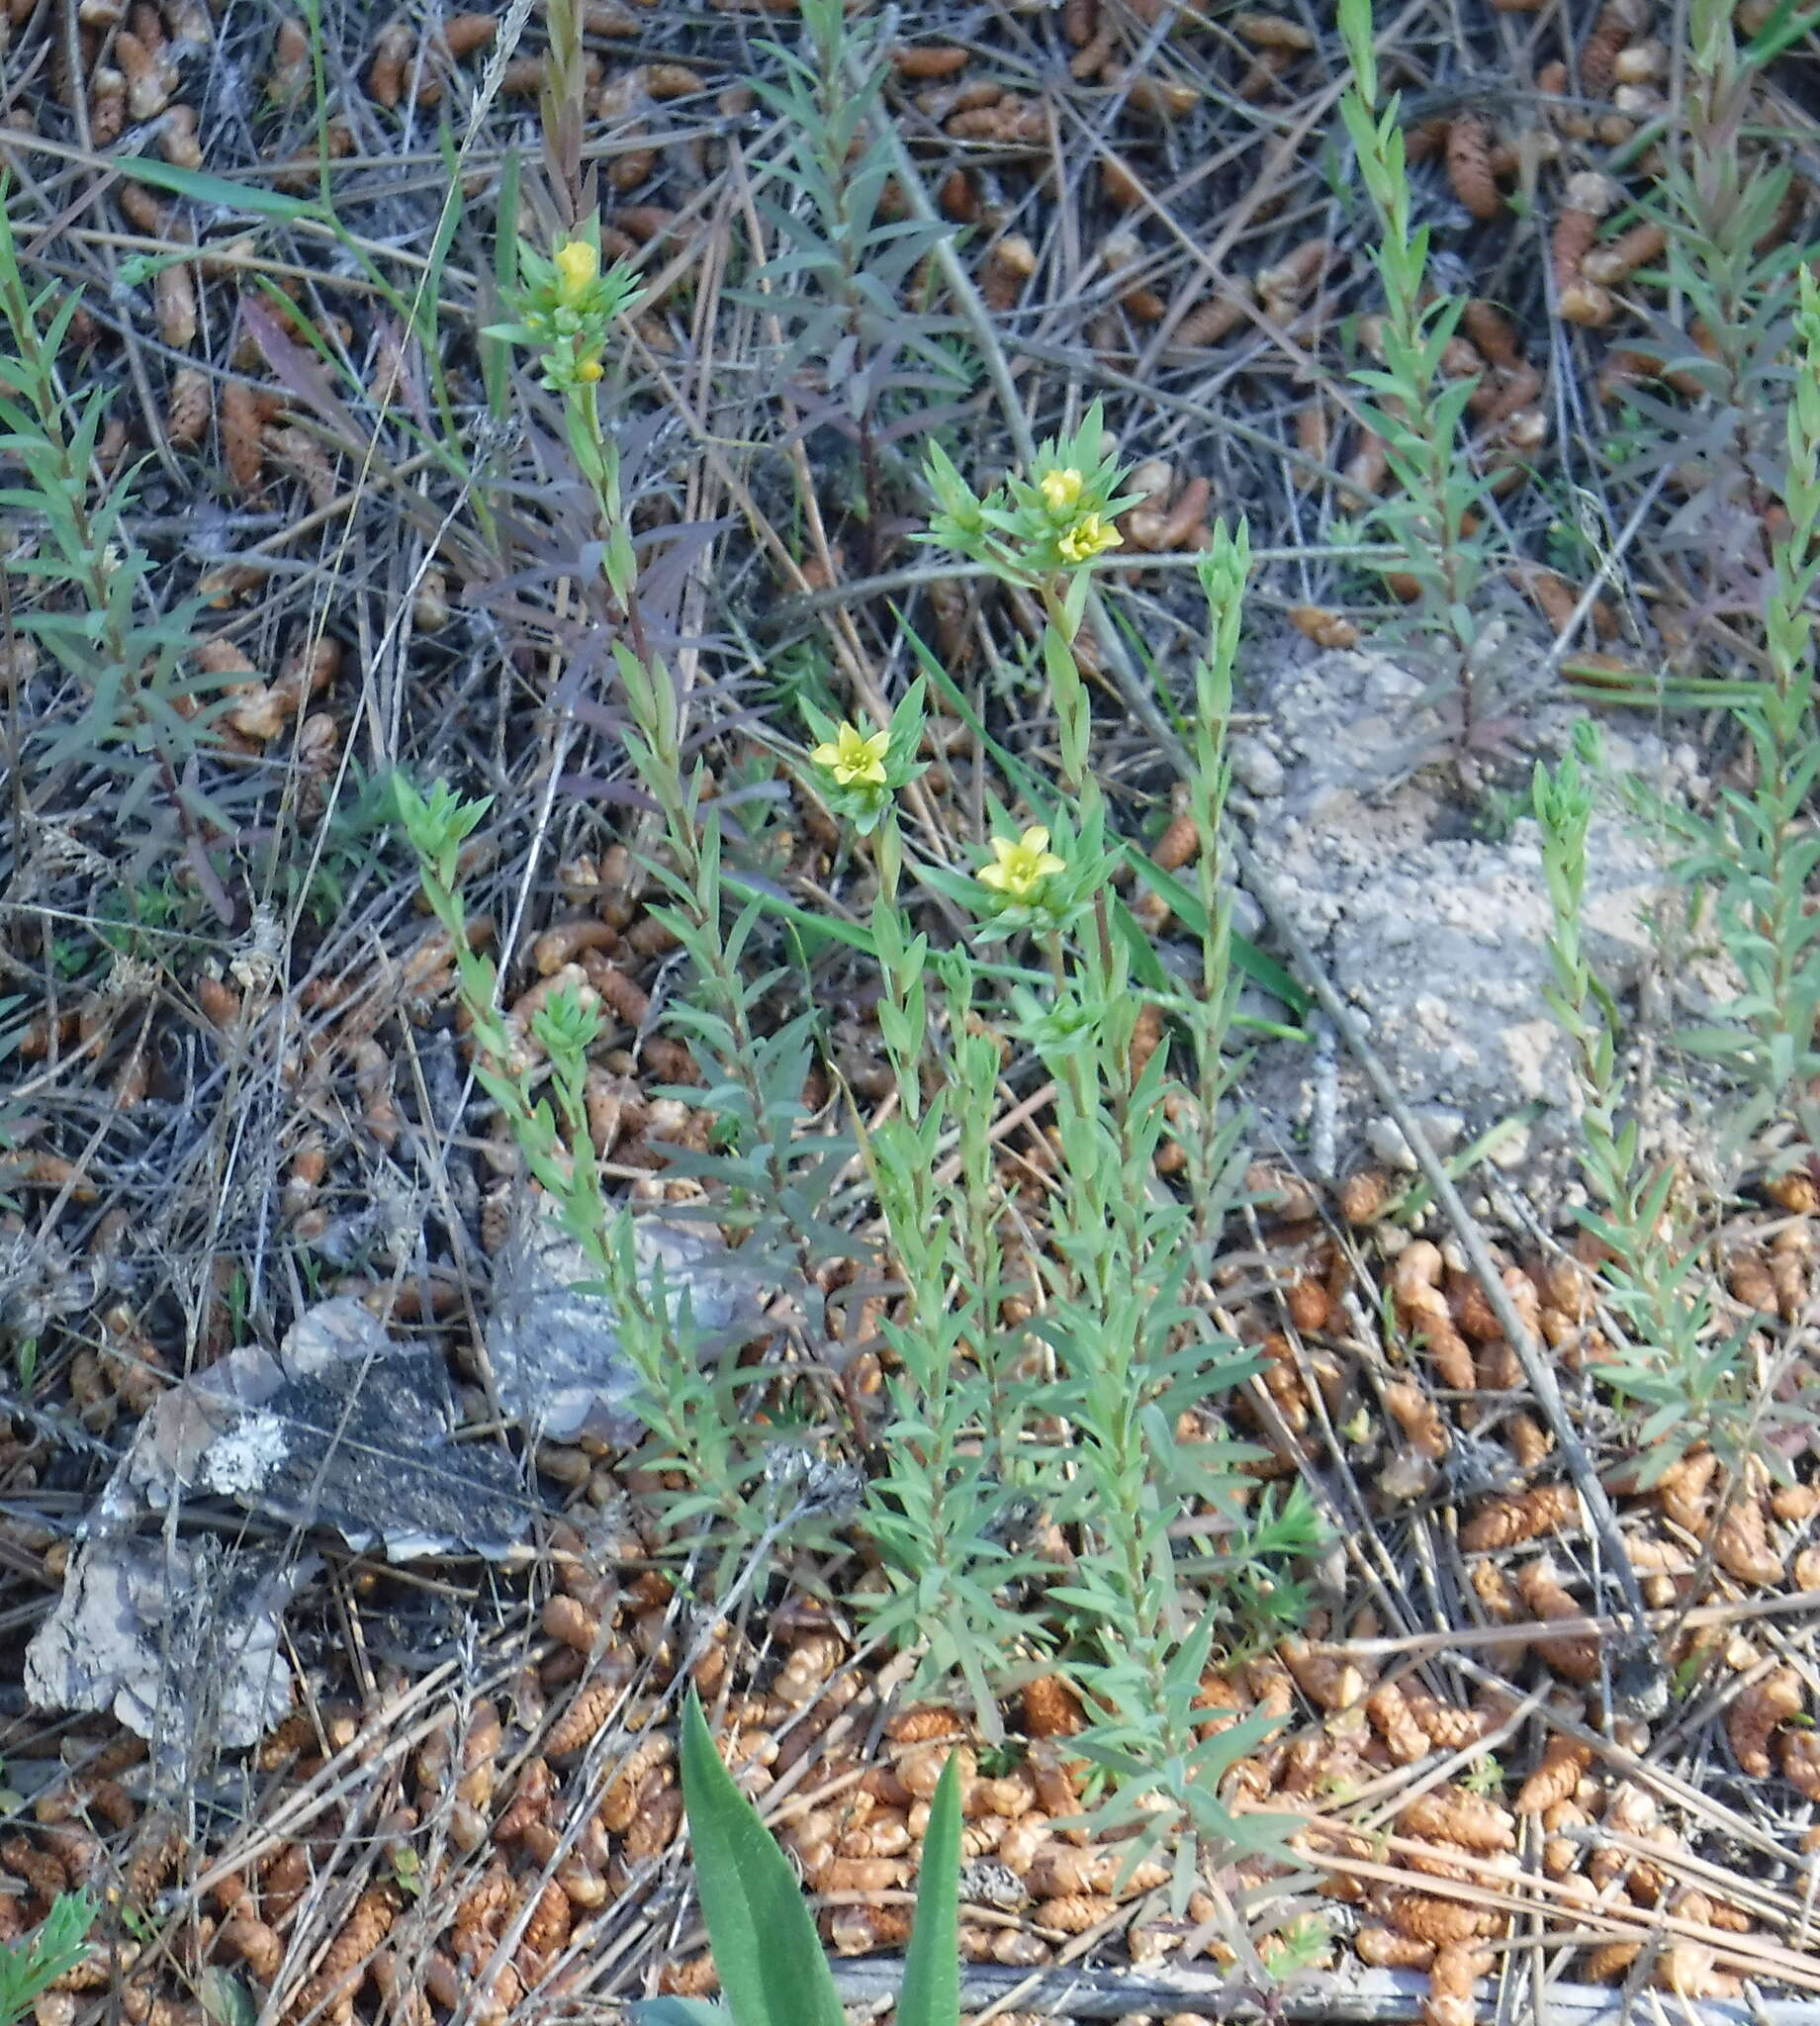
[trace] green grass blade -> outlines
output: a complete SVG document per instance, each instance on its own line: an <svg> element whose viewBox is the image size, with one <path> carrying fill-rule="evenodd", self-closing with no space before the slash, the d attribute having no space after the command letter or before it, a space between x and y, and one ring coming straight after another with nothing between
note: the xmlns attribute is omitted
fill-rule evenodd
<svg viewBox="0 0 1820 2026"><path fill-rule="evenodd" d="M1793 0L1779 0L1769 20L1747 46L1744 53L1751 63L1761 65L1769 63L1820 27L1820 10L1797 10Z"/></svg>
<svg viewBox="0 0 1820 2026"><path fill-rule="evenodd" d="M1235 931L1230 938L1232 964L1302 1017L1313 1008L1313 1000L1284 967ZM1128 841L1125 853L1136 876L1155 892L1192 934L1202 934L1206 918L1198 894L1169 873L1163 872L1147 854Z"/></svg>
<svg viewBox="0 0 1820 2026"><path fill-rule="evenodd" d="M509 303L517 283L517 253L520 172L518 151L508 148L501 163L496 217L495 282L501 305ZM511 346L507 341L483 334L479 339L483 376L491 414L501 420L509 414L511 398Z"/></svg>
<svg viewBox="0 0 1820 2026"><path fill-rule="evenodd" d="M770 889L754 885L729 869L723 875L725 886L736 897L758 903L764 913L801 933L810 947L817 950L829 942L839 942L876 960L876 948L870 929L831 915L819 915L799 907Z"/></svg>
<svg viewBox="0 0 1820 2026"><path fill-rule="evenodd" d="M203 204L264 215L289 222L323 217L320 205L315 200L298 198L253 184L244 184L148 157L135 156L121 159L114 165L130 178Z"/></svg>
<svg viewBox="0 0 1820 2026"><path fill-rule="evenodd" d="M731 2026L731 2016L726 2007L717 2001L669 1995L642 2001L631 2007L637 2018L639 2026Z"/></svg>

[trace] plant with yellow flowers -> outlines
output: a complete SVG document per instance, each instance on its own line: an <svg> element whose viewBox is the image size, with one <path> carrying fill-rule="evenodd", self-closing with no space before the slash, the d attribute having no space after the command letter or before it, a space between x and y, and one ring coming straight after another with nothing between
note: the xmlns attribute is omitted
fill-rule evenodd
<svg viewBox="0 0 1820 2026"><path fill-rule="evenodd" d="M1236 1614L1213 1594L1292 1601L1283 1566L1310 1547L1312 1508L1256 1506L1232 1445L1175 1441L1178 1404L1216 1398L1256 1371L1207 1297L1233 1165L1225 1037L1232 1001L1217 865L1229 673L1246 571L1242 542L1208 558L1208 672L1196 684L1203 988L1163 970L1117 889L1128 849L1091 768L1092 698L1075 645L1130 500L1096 407L980 497L939 451L929 459L934 541L960 552L1040 608L1045 626L1030 673L1046 685L1060 731L1054 772L996 745L931 650L907 636L921 674L893 704L803 697L798 792L840 828L838 862L795 895L742 868L736 796L714 790L688 730L689 691L668 671L640 614L637 565L606 409L624 371L610 325L634 301L625 270L601 271L592 222L524 259L506 336L536 356L599 509L601 576L584 588L619 678L623 751L650 819L640 861L676 958L662 1018L688 1043L703 1083L668 1092L714 1117L711 1143L667 1145L665 1162L729 1238L747 1286L798 1288L810 1340L846 1340L838 1307L885 1272L894 1294L877 1312L879 1389L848 1407L876 1463L864 1478L753 1412L761 1381L738 1360L707 1356L708 1334L631 1254L632 1217L608 1191L588 1109L591 1057L608 1038L592 1009L556 993L532 1030L542 1057L519 1083L490 1082L526 1160L624 1324L663 1481L657 1513L677 1555L710 1552L698 1590L724 1609L740 1555L756 1570L780 1534L850 1511L880 1578L856 1604L873 1638L919 1652L913 1695L967 1690L990 1736L1009 1658L1066 1671L1092 1713L1085 1805L1142 1861L1171 1827L1183 1829L1173 1896L1185 1906L1200 1855L1273 1844L1275 1828L1226 1808L1221 1780L1270 1724L1261 1714L1206 1737L1196 1700L1214 1636L1231 1636ZM969 852L951 851L939 799L919 788L926 695L972 725L981 822ZM1031 1244L1023 1206L1008 1199L1002 1132L1007 1074L1038 1069L1048 1243ZM405 810L443 929L467 949L453 884L467 811L444 794ZM830 1000L853 979L872 1016L890 1075L882 1090L850 1073ZM484 955L459 964L469 1016L483 1045L505 1025ZM1193 1567L1165 1521L1184 1509L1212 1515L1218 1537ZM1065 1526L1072 1559L1065 1577L1037 1550L1034 1515ZM819 153L870 174L858 114ZM813 968L791 1017L776 1018L792 949ZM1197 1196L1159 1179L1164 1139L1181 1148ZM844 877L848 855L876 865L876 886ZM839 0L817 10L833 50Z"/></svg>
<svg viewBox="0 0 1820 2026"><path fill-rule="evenodd" d="M800 706L815 742L809 754L813 784L835 817L850 824L858 836L869 836L885 818L896 795L925 770L914 759L924 728L926 684L920 679L909 688L884 726L866 730L851 722L838 723L805 698Z"/></svg>
<svg viewBox="0 0 1820 2026"><path fill-rule="evenodd" d="M1082 1745L1102 1785L1095 1817L1147 1851L1167 1822L1182 1828L1181 1851L1239 1847L1265 1825L1231 1818L1217 1791L1235 1737L1200 1738L1193 1697L1209 1652L1210 1620L1182 1608L1183 1565L1159 1517L1203 1493L1238 1512L1234 1485L1216 1474L1191 1491L1196 1466L1169 1437L1168 1402L1212 1397L1255 1368L1208 1324L1192 1287L1206 1284L1230 1193L1236 1131L1228 1039L1235 1002L1228 897L1220 879L1230 690L1249 556L1245 533L1220 530L1199 568L1210 631L1195 678L1190 811L1203 844L1196 865L1202 947L1201 977L1186 991L1167 984L1113 888L1120 854L1107 801L1091 768L1092 707L1075 642L1088 615L1094 563L1119 544L1122 471L1104 450L1097 407L1074 433L1042 445L1029 469L979 497L938 450L925 470L937 507L928 536L1042 602L1041 667L1057 726L1059 792L1051 809L1033 775L1024 781L1026 814L990 807L989 856L969 880L924 866L922 882L985 915L975 944L1030 935L1046 960L1046 976L1008 962L992 1025L1032 1051L1050 1080L1054 1186L1046 1204L1055 1249L1044 1266L1044 1340L1055 1372L1044 1402L1069 1429L1069 1475L1046 1509L1079 1532L1068 1590L1077 1637L1063 1664L1086 1704L1107 1714ZM896 1203L894 1180L909 1164L908 1140L874 1164L895 1246L913 1257L930 1208ZM1277 1547L1304 1552L1318 1531L1312 1507L1292 1498L1258 1529ZM1154 1155L1166 1135L1190 1185L1181 1196L1157 1188ZM1162 1046L1138 1046L1144 1001L1173 1024ZM1193 1067L1192 1084L1171 1074L1178 1040ZM915 1032L920 1009L905 997L900 1029ZM934 1165L934 1133L923 1119L924 1163Z"/></svg>
<svg viewBox="0 0 1820 2026"><path fill-rule="evenodd" d="M939 445L930 448L925 477L938 506L925 538L984 564L1003 580L1040 592L1056 574L1083 572L1097 557L1123 544L1114 519L1139 497L1118 492L1123 473L1116 457L1104 454L1102 411L1095 403L1073 434L1043 445L1029 475L1010 474L987 496L976 496ZM1076 599L1085 599L1086 582L1083 576Z"/></svg>
<svg viewBox="0 0 1820 2026"><path fill-rule="evenodd" d="M603 375L602 357L614 321L632 307L639 293L636 279L622 261L601 270L596 218L545 253L528 241L521 242L517 254L523 281L513 300L516 322L490 327L488 334L537 350L541 356L543 385L558 393L592 387Z"/></svg>
<svg viewBox="0 0 1820 2026"><path fill-rule="evenodd" d="M985 497L976 496L939 446L931 446L924 477L938 506L925 539L964 554L1007 584L1038 595L1047 619L1041 652L1059 721L1064 785L1077 794L1090 790L1086 762L1090 726L1086 691L1072 647L1086 610L1094 561L1123 543L1114 521L1138 496L1120 493L1124 469L1106 446L1102 410L1096 402L1076 430L1041 445L1029 474L1009 474Z"/></svg>
<svg viewBox="0 0 1820 2026"><path fill-rule="evenodd" d="M637 305L640 285L624 262L600 268L598 218L592 218L546 252L522 240L517 254L522 283L511 299L516 321L489 327L487 334L538 352L543 386L563 396L568 441L583 476L597 501L606 537L603 565L609 586L623 605L636 579L628 526L620 506L618 451L599 423L598 389L604 373L603 357L614 322Z"/></svg>
<svg viewBox="0 0 1820 2026"><path fill-rule="evenodd" d="M992 840L993 862L979 870L978 881L1014 904L1030 905L1052 875L1066 871L1066 861L1049 849L1050 833L1046 827L1032 824L1016 839L1000 836Z"/></svg>
<svg viewBox="0 0 1820 2026"><path fill-rule="evenodd" d="M828 772L838 786L883 789L886 783L884 758L889 742L888 731L866 736L851 723L843 723L834 738L816 747L810 759Z"/></svg>
<svg viewBox="0 0 1820 2026"><path fill-rule="evenodd" d="M983 919L971 938L977 946L1006 941L1027 930L1039 936L1057 962L1063 940L1086 922L1113 875L1114 862L1104 850L1103 826L1092 808L1077 827L1058 811L1040 821L1019 821L993 803L988 855L968 878L924 866L921 878Z"/></svg>
<svg viewBox="0 0 1820 2026"><path fill-rule="evenodd" d="M867 731L851 722L837 723L805 698L801 706L815 743L808 755L810 783L836 819L847 824L857 838L870 838L884 899L895 901L903 851L895 819L895 797L927 769L916 761L925 723L926 682L920 678L910 686L883 727Z"/></svg>

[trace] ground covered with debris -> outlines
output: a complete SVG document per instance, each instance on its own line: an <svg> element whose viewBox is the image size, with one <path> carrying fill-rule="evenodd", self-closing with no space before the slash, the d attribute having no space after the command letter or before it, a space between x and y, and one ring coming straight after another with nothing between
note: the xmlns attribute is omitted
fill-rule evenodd
<svg viewBox="0 0 1820 2026"><path fill-rule="evenodd" d="M1723 687L1758 678L1787 402L1786 315L1754 317L1814 238L1815 44L1796 8L1414 0L1378 20L1435 286L1466 299L1444 371L1473 386L1458 452L1485 482L1472 648L1451 666L1371 504L1395 489L1352 374L1374 357L1377 233L1347 153L1330 9L1205 11L1165 0L854 9L854 76L878 64L876 294L821 295L785 268L808 186L778 172L794 142L771 94L807 44L789 10L590 0L564 100L545 8L290 12L274 0L15 0L3 13L6 820L0 827L0 1939L31 1933L65 1888L103 1903L85 1967L39 2000L38 2026L504 2026L715 1986L689 1886L673 1722L686 1683L799 1867L846 1992L888 2007L936 1779L954 1750L967 1775L961 1940L968 2006L1032 2026L1050 2016L1795 2017L1820 1992L1820 1477L1797 1404L1812 1380L1817 1173L1677 1029L1738 995L1664 825L1754 784ZM935 436L982 490L1094 402L1134 471L1119 545L1099 560L1109 624L1085 640L1097 773L1131 848L1117 893L1160 982L1193 974L1196 858L1166 741L1183 733L1207 606L1195 587L1214 521L1248 518L1253 561L1230 752L1245 1183L1193 1293L1257 1368L1219 1403L1170 1399L1181 1443L1237 1441L1263 1522L1291 1508L1318 1520L1319 1543L1240 1596L1189 1580L1220 1516L1186 1505L1172 1520L1194 1609L1215 1614L1200 1740L1257 1717L1219 1801L1278 1821L1180 1890L1076 1819L1093 1796L1095 1708L1066 1614L1007 1651L983 1706L867 1623L886 1583L867 1526L906 1310L864 1163L842 1134L896 1105L876 982L854 956L879 873L802 765L804 703L877 723L931 665L936 689L912 798L919 852L967 871L1035 778L1057 778L1058 735L1024 596L916 540L932 503L920 477ZM600 579L600 537L550 392L496 333L508 320L512 246L549 244L594 206L643 291L608 378L648 608L717 821L757 1049L806 1017L810 1059L784 1139L830 1148L799 1271L749 1243L754 1170L734 1173L612 662L577 587ZM1587 946L1622 1018L1646 1151L1693 1202L1712 1337L1774 1412L1761 1454L1695 1445L1665 1471L1599 1375L1615 1331L1586 1203L1574 1059L1545 992L1550 917L1528 774L1599 721L1612 780L1642 783L1660 818L1608 792L1592 819ZM447 781L490 805L459 855L469 942L536 1076L538 1014L562 985L587 990L586 1124L656 1294L635 1320L587 1283L587 1263L477 1077L445 927L430 921L389 783ZM690 1486L647 1427L627 1335L685 1316L703 1365L735 1389L756 1471L738 1486ZM1053 1084L1003 1035L988 1156L1031 1258L1051 1243ZM1032 1512L1020 1608L1082 1551L1086 1520ZM1697 299L1665 266L1677 231L1739 254L1737 299ZM1757 51L1738 103L1691 111L1705 35ZM965 927L941 886L909 902L916 929L951 944ZM1042 1271L1005 1288L1008 1333L1041 1309Z"/></svg>

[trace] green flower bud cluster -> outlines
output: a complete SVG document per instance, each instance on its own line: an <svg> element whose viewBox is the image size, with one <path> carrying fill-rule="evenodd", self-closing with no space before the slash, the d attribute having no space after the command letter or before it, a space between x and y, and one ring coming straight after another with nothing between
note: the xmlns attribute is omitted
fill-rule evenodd
<svg viewBox="0 0 1820 2026"><path fill-rule="evenodd" d="M549 255L522 241L518 257L523 283L512 299L516 322L491 327L488 333L541 353L543 385L558 393L589 387L602 378L601 357L614 320L633 308L639 296L638 282L622 261L601 271L597 221L591 221L580 233L558 244Z"/></svg>

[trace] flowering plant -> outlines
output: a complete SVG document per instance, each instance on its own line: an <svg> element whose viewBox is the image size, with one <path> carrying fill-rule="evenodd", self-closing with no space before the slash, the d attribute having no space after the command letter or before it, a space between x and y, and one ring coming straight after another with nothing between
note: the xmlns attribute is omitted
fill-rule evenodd
<svg viewBox="0 0 1820 2026"><path fill-rule="evenodd" d="M867 732L851 722L838 723L805 698L800 704L815 743L809 754L815 785L835 817L852 825L858 835L867 836L878 827L898 793L926 770L915 759L924 729L926 683L919 677L896 705L887 726Z"/></svg>
<svg viewBox="0 0 1820 2026"><path fill-rule="evenodd" d="M517 321L490 327L487 334L536 350L542 355L543 385L558 393L592 386L602 377L601 357L613 321L636 306L640 291L637 279L623 261L601 270L596 217L546 254L527 241L520 241L517 258L523 282L510 300Z"/></svg>
<svg viewBox="0 0 1820 2026"><path fill-rule="evenodd" d="M918 871L921 881L978 918L971 940L980 946L1003 942L1026 930L1049 939L1079 931L1102 903L1116 872L1117 852L1108 851L1103 810L1095 804L1073 811L1037 809L1037 821L1018 820L994 800L989 803L989 857L969 874L924 863Z"/></svg>
<svg viewBox="0 0 1820 2026"><path fill-rule="evenodd" d="M1103 413L1096 403L1073 433L1043 444L1028 475L1011 474L986 496L976 497L939 445L930 447L925 477L939 507L924 538L958 551L1008 581L1034 589L1058 573L1080 574L1097 556L1122 544L1114 519L1138 500L1119 492L1122 473L1117 457L1103 454Z"/></svg>
<svg viewBox="0 0 1820 2026"><path fill-rule="evenodd" d="M1050 832L1045 826L1031 825L1016 839L996 835L992 841L994 862L979 869L977 880L1014 904L1029 905L1051 875L1066 871L1066 861L1048 849Z"/></svg>
<svg viewBox="0 0 1820 2026"><path fill-rule="evenodd" d="M889 744L889 732L878 732L866 737L850 722L839 727L834 739L817 746L810 755L812 762L828 771L839 786L884 787L886 781L884 760Z"/></svg>
<svg viewBox="0 0 1820 2026"><path fill-rule="evenodd" d="M486 334L540 353L543 386L563 396L566 435L580 473L594 496L603 525L602 569L610 589L622 605L630 601L638 573L621 496L618 446L602 425L597 389L603 373L602 357L614 320L632 311L639 299L639 283L624 261L600 269L598 218L592 216L547 254L520 240L517 257L523 284L507 297L518 321L489 327Z"/></svg>

